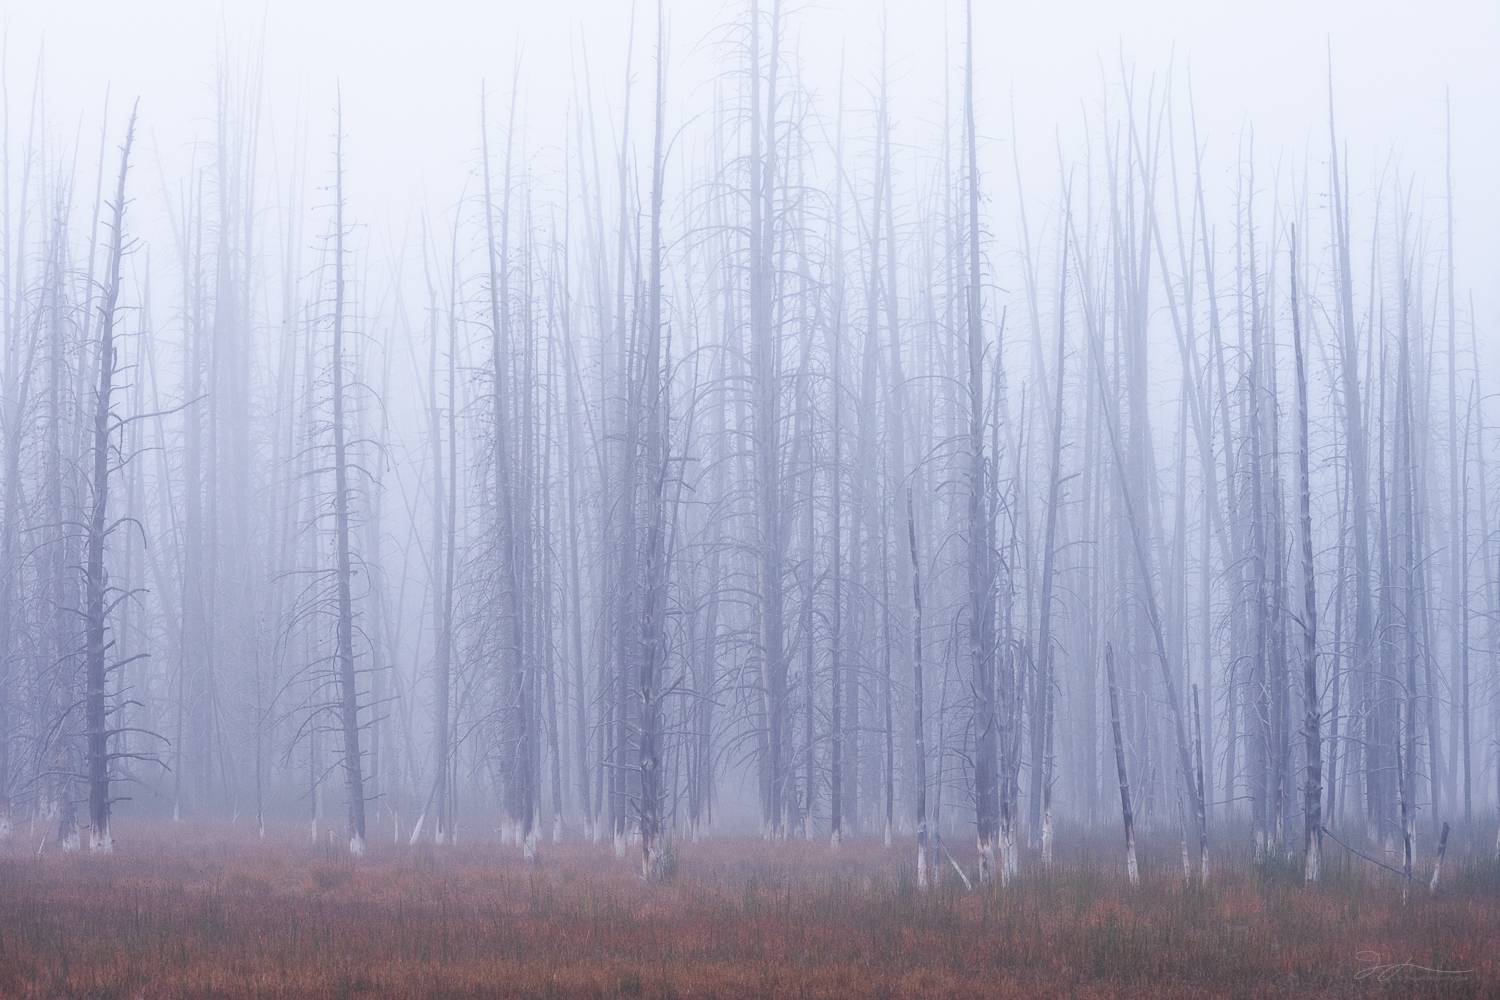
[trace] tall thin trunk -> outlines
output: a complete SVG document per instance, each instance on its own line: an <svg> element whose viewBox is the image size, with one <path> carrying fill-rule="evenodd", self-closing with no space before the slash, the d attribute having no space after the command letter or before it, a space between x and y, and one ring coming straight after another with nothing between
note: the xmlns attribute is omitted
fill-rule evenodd
<svg viewBox="0 0 1500 1000"><path fill-rule="evenodd" d="M982 327L979 238L979 190L974 103L974 53L972 0L966 0L966 20L964 108L968 182L967 187L968 240L967 323L969 447L967 539L969 655L975 706L973 723L976 826L979 856L979 883L986 883L995 877L995 850L998 831L998 788L995 770L997 747L997 721L994 701L996 654L994 619L996 584L993 562L993 523L989 512L985 444L984 334Z"/></svg>
<svg viewBox="0 0 1500 1000"><path fill-rule="evenodd" d="M917 846L917 875L919 888L926 888L928 883L927 771L924 726L923 626L922 612L921 573L911 491L909 487L906 495L908 538L912 575L913 619L913 728L915 744L915 811Z"/></svg>
<svg viewBox="0 0 1500 1000"><path fill-rule="evenodd" d="M334 497L337 605L337 660L340 722L343 742L342 762L348 798L348 832L350 853L357 857L364 853L366 841L365 788L361 742L360 706L355 665L350 512L350 488L348 480L348 448L346 440L344 348L344 315L346 302L342 111L340 94L336 115L334 255L334 277L335 287L331 365L332 377L332 430L334 442Z"/></svg>
<svg viewBox="0 0 1500 1000"><path fill-rule="evenodd" d="M667 528L664 496L667 472L666 410L663 401L661 224L664 176L663 151L665 63L663 4L658 0L658 16L655 116L650 213L650 238L646 346L641 364L644 384L646 450L644 468L652 478L647 536L645 540L645 591L639 659L641 710L639 745L640 794L639 813L644 878L657 881L665 875L661 741L661 693L658 672L666 654Z"/></svg>
<svg viewBox="0 0 1500 1000"><path fill-rule="evenodd" d="M110 751L115 731L110 728L110 718L114 711L107 700L107 593L111 589L105 576L105 550L110 527L108 508L112 457L120 452L111 440L119 422L112 408L118 360L115 342L116 311L121 285L121 267L125 248L123 224L126 205L126 183L137 115L133 107L121 153L121 162L112 207L107 269L99 317L98 384L93 416L92 475L90 480L91 508L86 544L85 611L85 715L89 793L90 849L93 853L111 853L114 847L111 831L111 767L116 755Z"/></svg>
<svg viewBox="0 0 1500 1000"><path fill-rule="evenodd" d="M1068 242L1065 234L1058 292L1058 324L1053 423L1051 430L1051 450L1045 530L1042 546L1043 566L1037 655L1038 659L1037 682L1043 689L1036 703L1042 707L1042 718L1033 720L1033 727L1043 729L1044 737L1033 742L1043 758L1033 761L1033 770L1041 773L1041 845L1044 864L1050 864L1052 856L1051 774L1052 707L1055 687L1051 627L1053 594L1055 575L1057 523L1062 481L1061 466L1063 415L1063 392L1066 346L1066 303Z"/></svg>
<svg viewBox="0 0 1500 1000"><path fill-rule="evenodd" d="M1127 877L1132 886L1139 886L1139 869L1137 860L1133 810L1121 724L1118 687L1116 679L1112 644L1106 643L1105 658L1109 697L1111 728L1120 796L1126 848Z"/></svg>
<svg viewBox="0 0 1500 1000"><path fill-rule="evenodd" d="M1290 246L1291 304L1298 401L1298 446L1299 512L1303 577L1303 683L1306 778L1304 784L1304 880L1310 884L1321 878L1322 806L1322 747L1320 695L1317 673L1317 619L1318 609L1312 536L1310 471L1309 466L1309 410L1307 378L1297 284L1296 233L1293 227Z"/></svg>

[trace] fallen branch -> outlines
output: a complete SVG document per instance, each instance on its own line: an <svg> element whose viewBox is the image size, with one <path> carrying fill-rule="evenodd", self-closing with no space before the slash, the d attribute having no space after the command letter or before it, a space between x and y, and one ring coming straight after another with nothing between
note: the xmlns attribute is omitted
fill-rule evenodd
<svg viewBox="0 0 1500 1000"><path fill-rule="evenodd" d="M1398 876L1406 878L1405 872L1365 854L1344 841L1324 825L1320 830L1349 852Z"/></svg>

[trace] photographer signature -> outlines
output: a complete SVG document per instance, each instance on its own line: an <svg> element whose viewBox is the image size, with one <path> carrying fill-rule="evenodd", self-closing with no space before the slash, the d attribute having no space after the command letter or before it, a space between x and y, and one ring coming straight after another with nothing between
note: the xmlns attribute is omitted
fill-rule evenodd
<svg viewBox="0 0 1500 1000"><path fill-rule="evenodd" d="M1408 982L1457 979L1471 976L1474 970L1454 970L1437 968L1421 965L1409 960L1402 962L1386 962L1380 953L1370 950L1363 950L1356 953L1356 959L1362 966L1355 974L1355 980L1366 980L1381 984L1396 982Z"/></svg>

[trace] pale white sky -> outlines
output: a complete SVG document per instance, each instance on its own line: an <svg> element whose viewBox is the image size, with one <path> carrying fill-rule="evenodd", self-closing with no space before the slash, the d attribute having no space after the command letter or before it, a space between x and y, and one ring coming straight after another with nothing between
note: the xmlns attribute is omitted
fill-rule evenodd
<svg viewBox="0 0 1500 1000"><path fill-rule="evenodd" d="M2 0L13 116L45 39L49 117L54 135L69 140L81 123L91 149L106 85L118 108L139 94L146 156L160 156L168 174L185 161L194 138L211 137L212 87L219 38L243 55L264 31L266 117L272 126L262 159L263 171L285 155L297 121L303 121L314 168L328 157L335 83L343 86L352 212L370 225L376 244L397 239L423 205L450 206L476 160L478 88L482 77L503 103L519 48L527 145L535 151L558 142L583 43L588 44L600 121L618 122L629 0L427 0L266 0L235 3L176 0ZM1500 199L1492 176L1500 143L1500 4L1493 0L1446 0L1418 5L1390 0L1184 0L1009 2L975 0L981 130L989 139L990 191L998 231L1011 215L1009 101L1013 92L1024 168L1042 198L1056 188L1055 129L1071 149L1080 150L1082 108L1098 113L1102 69L1117 87L1119 52L1135 63L1142 88L1175 57L1179 85L1190 67L1210 166L1229 189L1237 134L1252 121L1263 165L1285 156L1288 173L1299 173L1306 150L1316 172L1326 156L1326 47L1333 46L1341 130L1351 149L1356 200L1392 151L1402 169L1416 171L1429 218L1441 220L1444 87L1451 87L1454 114L1460 281L1500 308L1480 278L1499 269L1488 234L1500 231ZM956 44L963 11L960 0L888 0L898 142L931 143L942 100L945 22ZM841 50L847 53L850 107L867 109L880 53L881 3L862 0L787 1L805 77L831 115ZM737 0L668 0L673 105L682 112L706 107L713 74L728 65L722 30L744 6ZM638 95L649 90L653 2L638 9Z"/></svg>

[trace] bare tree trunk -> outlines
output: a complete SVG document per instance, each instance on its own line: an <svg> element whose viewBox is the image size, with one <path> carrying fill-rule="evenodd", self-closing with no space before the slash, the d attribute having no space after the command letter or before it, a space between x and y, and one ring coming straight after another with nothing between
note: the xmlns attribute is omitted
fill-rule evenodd
<svg viewBox="0 0 1500 1000"><path fill-rule="evenodd" d="M1449 824L1445 821L1442 825L1439 837L1437 852L1431 877L1429 883L1429 893L1435 895L1438 889L1439 881L1445 857L1450 828Z"/></svg>
<svg viewBox="0 0 1500 1000"><path fill-rule="evenodd" d="M90 480L91 508L86 544L85 611L85 715L89 793L90 847L91 853L111 853L114 846L110 827L112 744L116 731L110 728L110 716L116 711L108 703L106 685L110 667L106 664L107 596L111 589L105 575L105 547L111 528L108 518L109 484L113 454L121 452L110 440L120 423L112 408L115 376L118 364L115 342L116 309L119 297L124 243L125 190L136 117L133 108L121 152L121 163L112 206L107 271L100 311L98 382L93 421L92 475Z"/></svg>
<svg viewBox="0 0 1500 1000"><path fill-rule="evenodd" d="M1461 457L1458 442L1458 397L1456 363L1456 292L1455 285L1451 97L1445 88L1445 119L1446 295L1448 335L1447 366L1448 423L1447 446L1449 462L1448 561L1450 572L1449 606L1460 620L1450 627L1450 664L1460 664L1462 685L1455 700L1462 711L1461 719L1449 725L1450 747L1455 750L1459 732L1463 729L1464 745L1461 754L1465 767L1464 803L1466 823L1470 821L1472 812L1467 775L1468 744L1467 719L1468 682L1467 673L1467 493L1459 494ZM1449 767L1456 766L1455 754L1450 754ZM1458 513L1461 506L1465 516Z"/></svg>
<svg viewBox="0 0 1500 1000"><path fill-rule="evenodd" d="M894 822L895 774L894 735L894 698L892 668L893 625L890 564L891 540L890 520L892 503L882 497L880 501L880 534L878 540L880 555L880 592L881 624L880 653L882 669L881 676L881 698L884 721L883 731L884 747L883 786L885 806L883 841L888 848L892 843ZM882 477L888 496L891 491L888 475Z"/></svg>
<svg viewBox="0 0 1500 1000"><path fill-rule="evenodd" d="M332 429L334 441L334 496L337 604L337 661L343 752L342 762L348 798L348 830L350 854L362 856L366 845L365 795L358 694L353 644L354 624L351 553L350 494L345 423L344 314L346 298L344 264L344 217L341 96L336 114L334 261L335 295L333 317L332 368Z"/></svg>
<svg viewBox="0 0 1500 1000"><path fill-rule="evenodd" d="M431 458L433 467L432 564L431 580L433 613L436 636L434 658L435 689L434 710L434 841L441 845L452 840L452 823L450 776L453 761L452 706L453 603L456 553L457 455L456 417L457 287L456 229L448 309L447 379L447 426L448 446L444 455L442 411L437 393L438 341L438 310L435 291L431 291L431 334L428 388L430 415Z"/></svg>
<svg viewBox="0 0 1500 1000"><path fill-rule="evenodd" d="M768 834L776 839L784 836L785 766L786 665L784 644L782 579L783 565L779 362L773 281L777 136L774 127L778 117L778 70L780 35L780 0L772 0L769 60L762 93L761 9L759 0L751 0L750 169L750 329L754 361L757 513L760 528L759 589L760 658L764 693L766 790L765 819Z"/></svg>
<svg viewBox="0 0 1500 1000"><path fill-rule="evenodd" d="M1470 447L1475 413L1479 405L1474 397L1474 385L1471 380L1469 404L1466 408L1466 424L1464 429L1459 524L1459 547L1458 560L1461 567L1459 586L1459 703L1460 719L1458 727L1460 733L1464 813L1464 824L1472 829L1473 817L1472 774L1472 718L1470 664L1470 598L1469 575L1470 545L1470 486L1469 481Z"/></svg>
<svg viewBox="0 0 1500 1000"><path fill-rule="evenodd" d="M1103 413L1105 425L1119 484L1119 497L1129 535L1130 547L1144 599L1147 623L1161 672L1161 677L1173 724L1179 776L1186 791L1206 860L1207 820L1203 802L1195 787L1187 724L1163 632L1161 617L1147 548L1121 452L1115 413L1106 398ZM1088 297L1084 298L1090 334L1090 350L1102 384L1108 384L1102 375L1103 362L1097 328Z"/></svg>
<svg viewBox="0 0 1500 1000"><path fill-rule="evenodd" d="M1131 886L1138 886L1140 880L1136 852L1134 821L1124 745L1121 728L1118 687L1116 682L1112 644L1107 643L1105 649L1105 661L1108 680L1111 725L1125 836L1127 876Z"/></svg>
<svg viewBox="0 0 1500 1000"><path fill-rule="evenodd" d="M1303 617L1303 663L1304 737L1306 761L1306 777L1304 785L1304 880L1315 884L1321 878L1322 802L1322 745L1320 696L1317 674L1317 616L1318 610L1312 538L1309 456L1309 412L1307 378L1297 288L1296 231L1292 229L1290 255L1291 303L1298 400L1298 445L1299 509L1304 600Z"/></svg>
<svg viewBox="0 0 1500 1000"><path fill-rule="evenodd" d="M928 852L926 752L924 730L924 685L922 647L923 612L921 586L921 574L911 490L907 489L907 519L909 547L912 571L913 621L913 727L915 742L915 770L917 857L917 876L919 889L928 886Z"/></svg>
<svg viewBox="0 0 1500 1000"><path fill-rule="evenodd" d="M25 627L17 620L20 616L21 561L17 553L22 516L21 461L27 435L21 432L31 394L32 373L42 338L42 327L49 310L38 305L23 352L19 316L6 321L6 338L0 345L6 366L0 372L0 429L4 436L3 488L0 492L0 827L8 837L11 823L10 800L13 787L12 746L18 728L11 714L11 696L21 686L13 672L19 658L13 637ZM43 286L54 308L61 281L58 264L62 257L63 229L60 221L53 231ZM55 372L62 344L55 342L49 346L50 369ZM60 492L61 484L54 470L47 470L48 492ZM7 206L3 246L8 254L10 217ZM56 409L49 418L48 438L56 434ZM56 328L47 331L55 341L62 339ZM10 278L8 258L3 276ZM55 393L49 384L48 403ZM54 512L55 521L61 522L60 511ZM48 380L55 385L55 375Z"/></svg>
<svg viewBox="0 0 1500 1000"><path fill-rule="evenodd" d="M1196 769L1196 788L1199 800L1204 800L1206 783L1205 778L1203 721L1197 684L1192 689L1193 702L1194 748L1194 761ZM1207 843L1200 828L1199 853L1199 870L1200 884L1206 884L1209 876L1209 861Z"/></svg>
<svg viewBox="0 0 1500 1000"><path fill-rule="evenodd" d="M666 875L664 846L660 706L661 693L657 667L666 655L667 547L664 494L667 471L667 413L663 404L661 333L663 322L662 306L661 221L663 190L663 146L665 66L663 4L658 0L657 62L650 226L650 247L646 343L642 364L647 442L645 468L652 477L648 531L645 547L645 596L642 620L639 684L642 710L639 741L640 796L639 811L643 875L649 881L658 881Z"/></svg>
<svg viewBox="0 0 1500 1000"><path fill-rule="evenodd" d="M521 612L521 584L516 509L517 490L512 478L509 408L511 339L510 334L509 269L510 200L515 98L513 87L506 141L506 156L501 195L503 202L497 248L493 193L491 189L486 102L481 98L481 126L484 209L492 355L492 428L494 455L495 507L501 600L501 698L508 731L503 734L504 748L502 765L505 821L519 839L528 858L534 850L532 823L534 802L528 758L530 710L526 677L528 666L523 662L525 627Z"/></svg>
<svg viewBox="0 0 1500 1000"><path fill-rule="evenodd" d="M845 295L843 260L843 107L843 69L841 61L838 105L836 149L836 184L832 228L833 259L832 320L829 327L831 367L831 440L832 454L830 475L831 589L830 626L830 842L835 847L840 846L844 833L844 689L843 632L844 595L842 522L844 498L843 490L842 415L843 405L842 350Z"/></svg>
<svg viewBox="0 0 1500 1000"><path fill-rule="evenodd" d="M1044 865L1050 865L1052 857L1051 763L1053 714L1052 709L1055 686L1052 649L1051 620L1055 574L1057 521L1061 489L1061 464L1063 417L1063 396L1066 342L1065 331L1068 241L1064 235L1058 299L1058 330L1050 468L1043 549L1043 566L1037 655L1038 659L1037 682L1043 690L1036 703L1043 707L1042 718L1033 720L1033 726L1044 729L1044 738L1034 743L1041 751L1043 759L1033 761L1032 768L1041 770L1041 847Z"/></svg>
<svg viewBox="0 0 1500 1000"><path fill-rule="evenodd" d="M1409 757L1410 749L1403 750L1402 731L1398 718L1397 737L1395 758L1397 772L1396 776L1403 851L1402 858L1403 894L1403 903L1408 902L1414 861L1413 852L1413 821L1408 799L1409 793L1408 773L1404 758ZM1405 706L1398 706L1398 716L1402 714L1399 710L1404 707L1406 717L1410 719L1411 709L1409 701Z"/></svg>
<svg viewBox="0 0 1500 1000"><path fill-rule="evenodd" d="M545 409L545 431L540 445L541 483L541 536L543 541L538 557L542 562L540 589L542 609L539 633L545 672L545 688L552 813L552 843L561 843L563 833L562 727L565 722L559 708L554 612L555 594L553 573L556 560L552 548L552 512L555 506L552 473L555 434L554 423L559 395L556 380L556 359L558 354L555 333L554 297L549 294L548 317L546 395L542 402Z"/></svg>
<svg viewBox="0 0 1500 1000"><path fill-rule="evenodd" d="M966 0L966 51L964 105L968 177L968 237L967 330L969 431L968 510L967 526L969 653L975 708L973 722L976 825L979 856L978 880L982 885L995 878L995 852L998 829L998 790L995 770L997 722L994 700L996 648L993 618L997 584L993 567L993 522L988 508L987 463L985 452L985 399L979 233L979 191L974 104L974 57L972 0Z"/></svg>
<svg viewBox="0 0 1500 1000"><path fill-rule="evenodd" d="M1369 706L1375 694L1374 626L1370 595L1369 508L1364 406L1359 373L1360 339L1353 308L1353 276L1351 266L1347 184L1339 169L1339 146L1334 126L1332 76L1330 65L1329 104L1330 175L1333 198L1330 213L1334 225L1339 334L1342 342L1340 375L1352 519L1354 558L1355 621L1351 673L1351 701ZM1379 737L1378 717L1369 715L1365 724L1366 814L1372 826L1378 824L1381 812L1379 753L1383 742Z"/></svg>

